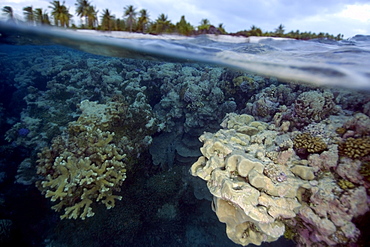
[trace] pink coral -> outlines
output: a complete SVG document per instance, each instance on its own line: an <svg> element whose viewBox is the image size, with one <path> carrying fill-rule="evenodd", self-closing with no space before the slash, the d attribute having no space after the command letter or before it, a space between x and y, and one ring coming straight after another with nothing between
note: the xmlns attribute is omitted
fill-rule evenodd
<svg viewBox="0 0 370 247"><path fill-rule="evenodd" d="M322 186L320 187L312 187L311 190L310 205L304 205L299 210L299 216L305 229L297 227L299 235L298 243L302 246L312 246L313 243L321 242L325 242L326 245L332 246L339 243L348 244L356 242L359 236L360 231L356 227L351 221L354 218L364 214L369 210L368 199L365 188L361 186L354 189L343 192L336 184L332 183L332 179L322 179L320 182ZM337 193L342 191L342 194Z"/></svg>
<svg viewBox="0 0 370 247"><path fill-rule="evenodd" d="M359 170L361 166L361 161L359 160L352 160L351 158L345 157L341 157L340 161L336 169L336 173L343 178L353 183L358 184L363 184L363 178L361 174L360 175Z"/></svg>
<svg viewBox="0 0 370 247"><path fill-rule="evenodd" d="M322 170L327 171L331 169L336 167L338 162L339 157L338 154L337 145L331 147L330 146L328 151L325 151L320 154L311 154L308 158L310 166L315 167L317 167Z"/></svg>
<svg viewBox="0 0 370 247"><path fill-rule="evenodd" d="M364 114L360 113L356 113L358 114L355 114L353 118L352 118L343 125L343 127L349 130L353 130L358 136L368 135L370 132L370 118Z"/></svg>

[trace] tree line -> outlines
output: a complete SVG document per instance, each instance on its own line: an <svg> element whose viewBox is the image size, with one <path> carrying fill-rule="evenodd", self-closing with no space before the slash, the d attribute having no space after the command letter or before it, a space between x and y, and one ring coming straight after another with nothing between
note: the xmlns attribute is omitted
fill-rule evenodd
<svg viewBox="0 0 370 247"><path fill-rule="evenodd" d="M173 24L164 13L160 14L154 21L149 18L149 12L145 9L137 10L133 5L129 5L123 8L123 18L116 18L108 8L102 10L99 16L98 11L89 0L76 0L76 14L80 19L82 23L78 26L72 22L73 15L69 11L64 2L54 0L49 4L48 9L36 8L29 6L23 8L23 13L25 22L30 25L52 25L66 28L85 29L108 31L124 31L155 34L172 34L174 33L182 35L213 34L226 34L238 36L258 36L283 37L307 40L317 38L325 38L339 40L343 39L343 35L339 34L335 36L328 33L323 33L301 32L298 30L286 33L283 25L281 24L273 31L263 32L259 27L252 25L249 30L240 31L235 33L227 33L222 23L217 26L212 25L208 19L202 19L196 27L187 22L184 15L180 19L177 23ZM2 10L3 14L7 15L9 21L17 21L14 15L13 10L10 6L5 6Z"/></svg>

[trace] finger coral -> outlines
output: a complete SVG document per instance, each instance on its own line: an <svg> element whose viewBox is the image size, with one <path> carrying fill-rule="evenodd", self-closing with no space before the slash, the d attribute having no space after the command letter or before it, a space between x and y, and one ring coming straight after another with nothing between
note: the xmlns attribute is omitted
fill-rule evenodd
<svg viewBox="0 0 370 247"><path fill-rule="evenodd" d="M91 205L95 202L103 203L109 209L115 206L115 200L122 200L121 196L113 195L113 191L119 191L122 183L126 177L126 165L123 161L125 155L112 141L114 137L114 132L103 130L99 127L109 122L109 117L104 115L104 111L101 111L101 118L93 122L87 123L85 116L87 115L85 111L78 120L70 123L67 132L54 138L50 148L44 148L42 152L38 153L38 173L43 178L37 182L37 187L44 193L46 198L51 198L52 202L59 202L51 208L57 211L64 209L64 213L61 218L75 219L79 218L83 219L94 215Z"/></svg>

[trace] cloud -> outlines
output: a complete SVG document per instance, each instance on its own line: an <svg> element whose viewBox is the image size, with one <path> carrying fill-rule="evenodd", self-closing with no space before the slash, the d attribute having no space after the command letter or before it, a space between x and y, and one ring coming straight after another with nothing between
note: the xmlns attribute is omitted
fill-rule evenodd
<svg viewBox="0 0 370 247"><path fill-rule="evenodd" d="M336 15L343 18L346 18L356 20L363 22L369 22L370 20L370 4L356 5L347 5L345 9Z"/></svg>
<svg viewBox="0 0 370 247"><path fill-rule="evenodd" d="M123 8L128 5L133 5L137 11L145 9L149 12L150 18L153 22L162 13L166 14L170 20L174 23L178 22L183 14L186 20L197 27L202 19L208 19L214 26L222 23L228 32L234 32L248 29L253 25L259 27L264 31L273 31L282 23L285 27L286 31L296 30L317 32L327 32L335 35L342 32L347 37L355 34L359 31L369 34L370 19L370 5L368 0L273 0L256 1L256 0L181 0L132 0L128 2L124 2L117 0L112 0L107 4L107 0L90 0L91 4L95 6L99 11L99 18L104 8L108 8L117 18L123 18ZM41 0L5 0L0 7L7 5L12 6L18 16L22 16L22 8L31 5L35 8L41 7L50 11L48 7L51 1ZM75 10L75 6L76 0L66 0L65 4L69 7L71 14L75 15L76 24L79 24L79 18L76 17Z"/></svg>

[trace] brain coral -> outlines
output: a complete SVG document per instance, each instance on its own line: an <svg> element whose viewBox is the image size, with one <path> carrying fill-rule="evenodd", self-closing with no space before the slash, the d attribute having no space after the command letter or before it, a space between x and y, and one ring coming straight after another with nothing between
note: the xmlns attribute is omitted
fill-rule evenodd
<svg viewBox="0 0 370 247"><path fill-rule="evenodd" d="M319 137L315 136L315 137L308 133L301 133L296 136L293 141L294 147L294 148L297 152L298 153L302 154L309 153L318 153L323 151L328 148L327 147L326 143Z"/></svg>
<svg viewBox="0 0 370 247"><path fill-rule="evenodd" d="M58 136L53 139L51 148L46 148L38 154L38 174L42 175L43 179L37 183L38 188L44 193L46 198L51 198L51 201L60 201L52 207L55 211L59 211L64 208L64 213L61 218L77 219L79 217L82 219L95 215L90 205L94 202L101 202L109 209L115 206L115 199L121 200L121 196L113 195L113 191L119 191L119 187L126 178L125 164L121 161L125 156L114 144L110 143L112 141L114 134L107 131L101 131L98 127L79 125L75 122L70 125L67 135Z"/></svg>
<svg viewBox="0 0 370 247"><path fill-rule="evenodd" d="M370 154L370 136L365 136L367 137L355 138L351 137L347 138L342 142L338 145L339 154L343 156L347 156L354 159L359 158L366 156Z"/></svg>

